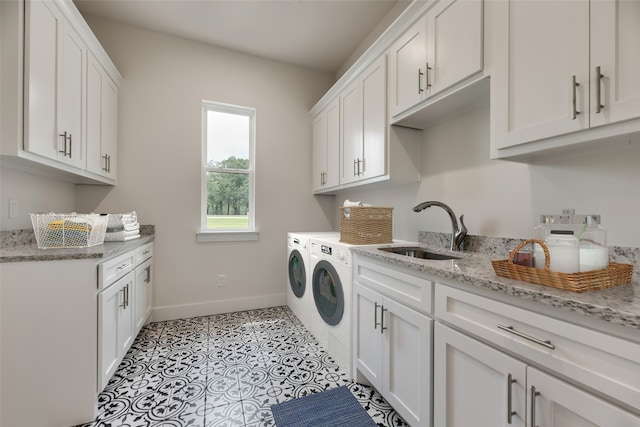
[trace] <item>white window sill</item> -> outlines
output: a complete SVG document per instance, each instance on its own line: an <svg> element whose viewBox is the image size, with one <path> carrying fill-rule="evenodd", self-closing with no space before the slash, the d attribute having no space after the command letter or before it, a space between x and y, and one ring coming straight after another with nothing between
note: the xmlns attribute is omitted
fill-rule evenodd
<svg viewBox="0 0 640 427"><path fill-rule="evenodd" d="M255 231L200 231L196 233L196 240L198 243L213 242L231 242L254 241L259 241L259 232Z"/></svg>

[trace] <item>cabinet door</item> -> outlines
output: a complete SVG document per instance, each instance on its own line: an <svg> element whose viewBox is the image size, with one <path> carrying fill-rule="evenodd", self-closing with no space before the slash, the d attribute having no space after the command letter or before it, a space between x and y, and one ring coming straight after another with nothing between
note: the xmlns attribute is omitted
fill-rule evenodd
<svg viewBox="0 0 640 427"><path fill-rule="evenodd" d="M58 69L59 56L62 48L62 42L61 37L64 18L55 3L34 0L25 3L26 7L25 50L25 120L24 149L29 152L40 155L53 160L57 159L62 146L58 133L57 111Z"/></svg>
<svg viewBox="0 0 640 427"><path fill-rule="evenodd" d="M577 131L588 127L589 67L589 1L547 1L509 0L508 22L504 22L503 32L509 46L497 56L506 55L506 62L496 69L492 79L492 85L496 84L495 99L490 100L496 109L495 145L498 149ZM574 77L579 86L573 86Z"/></svg>
<svg viewBox="0 0 640 427"><path fill-rule="evenodd" d="M87 157L87 171L106 177L115 179L117 132L117 87L94 56L90 54L88 59L87 74L87 89L86 122L87 135L86 139Z"/></svg>
<svg viewBox="0 0 640 427"><path fill-rule="evenodd" d="M324 188L325 177L327 168L327 117L324 111L322 111L313 119L312 130L312 154L313 158L312 167L312 187L313 191L318 191Z"/></svg>
<svg viewBox="0 0 640 427"><path fill-rule="evenodd" d="M381 322L382 298L379 294L357 283L354 283L355 300L354 307L355 319L354 317L355 329L353 350L355 361L355 369L365 376L368 381L378 390L382 390L382 336L380 322Z"/></svg>
<svg viewBox="0 0 640 427"><path fill-rule="evenodd" d="M431 400L432 326L433 321L427 317L392 300L385 298L383 302L383 312L381 316L382 327L384 328L383 341L383 382L382 395L412 427L430 427L432 402Z"/></svg>
<svg viewBox="0 0 640 427"><path fill-rule="evenodd" d="M313 191L319 191L339 185L340 156L340 101L337 97L322 111L314 118L313 125L313 158L312 173Z"/></svg>
<svg viewBox="0 0 640 427"><path fill-rule="evenodd" d="M133 308L130 304L132 296L135 273L131 271L98 295L98 391L102 391L117 368L133 340Z"/></svg>
<svg viewBox="0 0 640 427"><path fill-rule="evenodd" d="M399 38L390 49L390 68L389 79L391 100L390 105L391 115L395 116L423 100L426 95L424 74L426 70L426 16L423 16Z"/></svg>
<svg viewBox="0 0 640 427"><path fill-rule="evenodd" d="M134 319L135 330L134 328L135 335L139 332L145 324L151 314L152 302L152 287L151 272L152 260L149 259L135 268L135 289L133 301L135 305Z"/></svg>
<svg viewBox="0 0 640 427"><path fill-rule="evenodd" d="M359 81L355 80L340 94L341 135L342 147L342 163L340 179L341 184L357 181L360 177L360 172L362 169L363 153L362 149L363 145L363 131L362 100Z"/></svg>
<svg viewBox="0 0 640 427"><path fill-rule="evenodd" d="M640 40L640 1L631 1L611 0L609 1L591 1L591 10L591 127L597 126L633 118L640 117L640 56L637 51ZM598 68L601 72L598 79ZM598 104L598 94L601 100Z"/></svg>
<svg viewBox="0 0 640 427"><path fill-rule="evenodd" d="M434 425L441 427L491 426L496 427L504 426L525 427L525 394L526 368L525 364L448 327L436 322L434 329Z"/></svg>
<svg viewBox="0 0 640 427"><path fill-rule="evenodd" d="M567 427L627 427L640 425L640 418L587 392L531 367L527 367L528 405L529 422L526 426Z"/></svg>
<svg viewBox="0 0 640 427"><path fill-rule="evenodd" d="M441 91L482 70L483 64L482 0L440 0L427 14L427 64L425 85L428 97L434 95Z"/></svg>
<svg viewBox="0 0 640 427"><path fill-rule="evenodd" d="M363 137L363 163L361 167L363 179L385 175L386 146L387 132L386 108L387 104L386 89L387 75L386 70L386 55L383 55L363 73L362 79Z"/></svg>
<svg viewBox="0 0 640 427"><path fill-rule="evenodd" d="M66 136L59 136L62 144L62 155L59 160L76 167L86 169L85 120L86 103L85 94L86 81L85 76L87 48L77 32L65 20L62 37L62 52L59 71L60 79L60 86L58 94L58 133Z"/></svg>

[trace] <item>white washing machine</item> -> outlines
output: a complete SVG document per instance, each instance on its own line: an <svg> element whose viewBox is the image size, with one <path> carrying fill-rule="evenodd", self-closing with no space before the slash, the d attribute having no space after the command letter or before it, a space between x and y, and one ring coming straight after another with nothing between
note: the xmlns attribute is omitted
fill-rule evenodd
<svg viewBox="0 0 640 427"><path fill-rule="evenodd" d="M309 240L311 236L339 237L339 232L289 232L287 235L287 304L296 316L307 329L309 328L309 315L312 297L310 287L311 279Z"/></svg>
<svg viewBox="0 0 640 427"><path fill-rule="evenodd" d="M339 236L331 238L310 238L310 263L311 277L310 284L312 299L309 317L310 323L309 329L323 347L352 379L351 366L352 345L351 340L352 282L352 270L350 245L339 242Z"/></svg>

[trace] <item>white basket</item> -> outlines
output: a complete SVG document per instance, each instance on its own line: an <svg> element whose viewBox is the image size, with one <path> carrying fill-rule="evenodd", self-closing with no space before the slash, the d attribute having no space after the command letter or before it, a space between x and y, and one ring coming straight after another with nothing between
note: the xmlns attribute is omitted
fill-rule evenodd
<svg viewBox="0 0 640 427"><path fill-rule="evenodd" d="M88 247L103 244L108 223L109 215L89 214L75 214L77 213L63 214L49 213L47 214L31 214L31 219L38 247L39 249L54 248L75 248Z"/></svg>

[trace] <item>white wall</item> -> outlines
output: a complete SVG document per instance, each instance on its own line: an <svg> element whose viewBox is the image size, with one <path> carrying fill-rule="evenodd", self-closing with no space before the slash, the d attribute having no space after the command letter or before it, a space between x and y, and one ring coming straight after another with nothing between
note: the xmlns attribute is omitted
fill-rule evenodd
<svg viewBox="0 0 640 427"><path fill-rule="evenodd" d="M451 206L458 216L463 215L470 234L499 237L532 238L532 230L543 213L561 213L563 208L575 208L577 213L598 213L602 215L602 224L609 232L609 244L617 246L640 247L640 191L640 150L638 141L633 141L627 148L614 150L607 153L584 154L577 148L575 156L541 164L531 165L489 159L489 103L478 109L447 120L424 131L422 150L422 179L420 183L386 190L354 191L336 196L336 206L340 205L345 199L360 200L378 205L394 207L394 237L416 241L419 231L451 232L449 217L440 208L431 208L419 213L413 213L412 207L425 200L439 200Z"/></svg>
<svg viewBox="0 0 640 427"><path fill-rule="evenodd" d="M0 168L0 230L30 229L32 227L29 214L43 212L73 212L76 208L76 197L75 186L71 183L9 168L4 166ZM15 200L18 204L18 218L9 218L9 199Z"/></svg>
<svg viewBox="0 0 640 427"><path fill-rule="evenodd" d="M178 317L285 303L286 287L286 232L297 230L331 230L333 198L311 196L311 124L308 111L333 82L332 76L186 40L89 17L88 22L124 77L119 96L119 122L118 185L110 190L92 186L79 186L77 194L77 208L84 211L117 212L137 210L141 223L156 225L154 297L155 318ZM201 131L201 103L203 99L256 108L256 224L260 234L259 242L239 243L196 243L195 233L200 227ZM217 277L220 273L226 275L226 287L217 287Z"/></svg>

